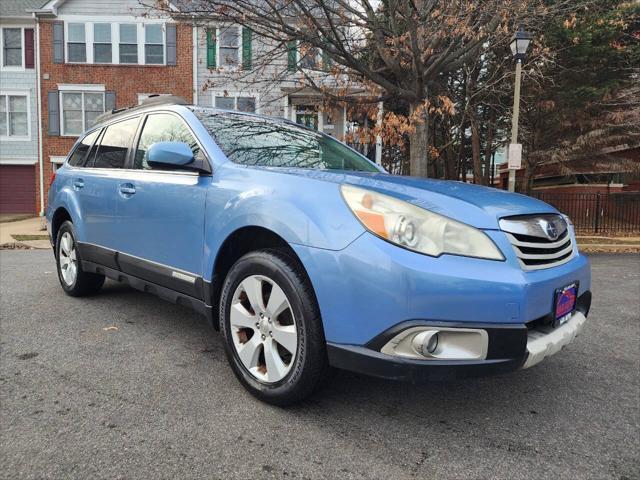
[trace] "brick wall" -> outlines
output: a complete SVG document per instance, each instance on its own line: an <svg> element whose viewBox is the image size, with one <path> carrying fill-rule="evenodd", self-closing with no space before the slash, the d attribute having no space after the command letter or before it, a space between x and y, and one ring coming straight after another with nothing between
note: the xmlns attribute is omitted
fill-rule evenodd
<svg viewBox="0 0 640 480"><path fill-rule="evenodd" d="M61 64L53 64L52 22L48 21L40 21L41 90L42 96L41 104L43 139L43 156L45 187L45 205L48 192L49 180L54 169L49 156L65 156L77 138L54 136L48 136L48 114L47 91L57 90L57 84L104 84L106 91L116 91L116 108L137 105L139 93L167 93L183 97L187 102L192 102L193 82L192 51L192 26L185 23L178 23L176 28L177 58L176 66ZM39 195L36 201L39 210ZM48 73L49 79L43 79ZM39 171L35 181L38 181Z"/></svg>

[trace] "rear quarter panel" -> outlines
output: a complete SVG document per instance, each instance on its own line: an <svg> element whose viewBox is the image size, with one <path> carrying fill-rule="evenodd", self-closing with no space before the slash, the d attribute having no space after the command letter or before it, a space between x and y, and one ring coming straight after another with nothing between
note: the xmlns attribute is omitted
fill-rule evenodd
<svg viewBox="0 0 640 480"><path fill-rule="evenodd" d="M52 234L52 222L53 216L58 209L63 208L70 214L73 223L76 235L78 241L84 241L86 237L81 209L78 201L77 192L73 189L72 182L72 177L74 169L65 164L57 170L55 180L49 191L48 198L48 205L46 213L46 218L48 231Z"/></svg>

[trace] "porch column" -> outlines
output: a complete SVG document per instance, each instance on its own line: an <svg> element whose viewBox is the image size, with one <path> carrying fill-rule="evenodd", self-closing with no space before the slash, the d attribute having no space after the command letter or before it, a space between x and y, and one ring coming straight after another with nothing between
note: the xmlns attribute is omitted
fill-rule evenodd
<svg viewBox="0 0 640 480"><path fill-rule="evenodd" d="M382 157L382 138L379 133L376 137L376 144L375 161L377 165L382 165L381 161ZM376 123L379 131L382 125L383 113L383 102L379 102Z"/></svg>
<svg viewBox="0 0 640 480"><path fill-rule="evenodd" d="M342 141L344 141L346 140L347 130L347 112L346 103L343 107L343 124Z"/></svg>
<svg viewBox="0 0 640 480"><path fill-rule="evenodd" d="M289 119L289 114L288 109L289 111L289 105L288 96L286 93L283 98L283 116L285 119Z"/></svg>

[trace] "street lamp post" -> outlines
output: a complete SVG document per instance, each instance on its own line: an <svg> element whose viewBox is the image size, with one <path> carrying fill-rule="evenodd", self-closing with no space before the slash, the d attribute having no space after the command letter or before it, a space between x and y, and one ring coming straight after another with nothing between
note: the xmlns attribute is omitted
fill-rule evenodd
<svg viewBox="0 0 640 480"><path fill-rule="evenodd" d="M520 92L522 63L525 58L532 36L529 32L524 31L523 27L521 26L513 36L510 42L510 47L516 63L514 97L511 136L511 141L508 151L508 189L511 193L515 191L516 175L516 170L521 168L521 153L522 149L521 145L517 143L518 133L519 114Z"/></svg>

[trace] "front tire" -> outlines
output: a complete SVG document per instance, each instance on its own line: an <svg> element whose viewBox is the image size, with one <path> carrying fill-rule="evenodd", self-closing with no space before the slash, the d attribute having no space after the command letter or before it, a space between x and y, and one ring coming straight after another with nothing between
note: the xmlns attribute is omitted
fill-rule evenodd
<svg viewBox="0 0 640 480"><path fill-rule="evenodd" d="M73 225L70 221L65 221L61 226L58 231L56 242L55 253L58 277L63 289L68 295L78 297L97 293L101 288L105 280L105 276L83 271L81 261L80 255L78 251Z"/></svg>
<svg viewBox="0 0 640 480"><path fill-rule="evenodd" d="M329 371L324 334L320 315L314 293L305 272L298 261L279 251L270 249L248 253L237 261L230 270L223 284L220 303L220 329L225 341L225 350L234 373L246 389L256 397L268 403L283 406L300 401L319 387Z"/></svg>

